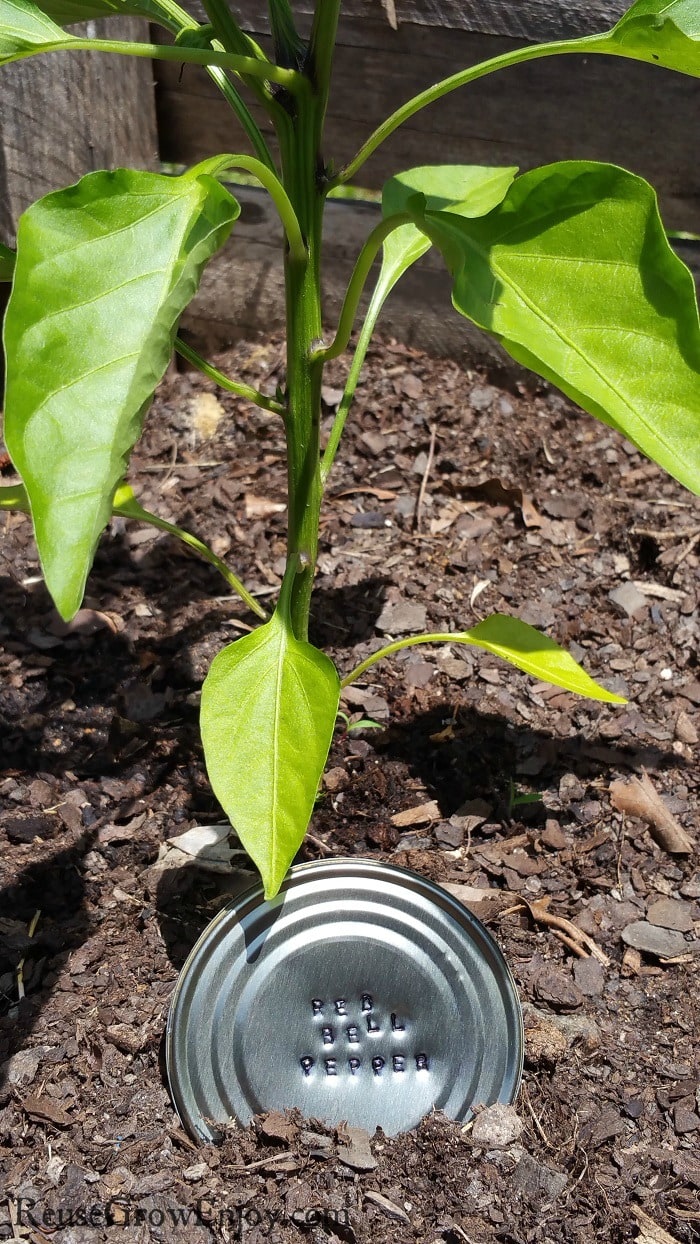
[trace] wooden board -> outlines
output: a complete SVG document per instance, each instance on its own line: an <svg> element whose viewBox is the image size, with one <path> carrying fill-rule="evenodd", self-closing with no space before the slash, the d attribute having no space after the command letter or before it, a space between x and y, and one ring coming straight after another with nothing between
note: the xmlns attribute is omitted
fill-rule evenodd
<svg viewBox="0 0 700 1244"><path fill-rule="evenodd" d="M587 158L619 162L656 184L668 226L700 232L700 168L696 148L697 119L700 112L700 84L689 77L614 58L567 56L520 66L456 92L418 114L391 137L357 175L357 183L374 189L398 169L430 162L518 164L523 170L558 159ZM350 159L373 128L403 100L459 68L513 48L512 34L521 22L530 35L584 33L607 27L625 3L565 6L541 0L538 4L435 2L416 0L396 4L401 24L395 32L389 25L379 0L349 0L339 39L324 154L338 166ZM190 163L203 156L244 146L235 121L206 75L195 68L160 63L156 67L158 113L162 155L175 162ZM510 35L489 36L463 28L466 21L473 25L492 23ZM430 18L452 24L432 28Z"/></svg>
<svg viewBox="0 0 700 1244"><path fill-rule="evenodd" d="M627 0L530 0L394 0L396 26L414 25L480 33L535 42L595 33L613 25L629 6ZM387 0L343 0L340 37L343 42L348 23L363 27L370 23L392 31ZM258 35L269 31L266 9L258 0L239 0L233 6L237 18L246 31ZM311 0L295 0L294 11L299 17L300 28L308 31L314 6Z"/></svg>
<svg viewBox="0 0 700 1244"><path fill-rule="evenodd" d="M86 52L66 53L60 52L16 62L0 69L0 241L11 244L18 216L31 201L52 190L72 183L85 173L101 167L128 165L145 168L157 166L157 145L151 62L127 57ZM148 25L135 19L116 18L91 24L90 35L134 40L147 38ZM87 25L72 30L87 30Z"/></svg>

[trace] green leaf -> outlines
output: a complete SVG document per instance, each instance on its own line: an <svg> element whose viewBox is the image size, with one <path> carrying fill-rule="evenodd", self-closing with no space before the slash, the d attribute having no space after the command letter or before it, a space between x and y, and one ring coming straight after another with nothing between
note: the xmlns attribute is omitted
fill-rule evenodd
<svg viewBox="0 0 700 1244"><path fill-rule="evenodd" d="M68 35L34 4L24 0L0 0L0 64L6 63L24 54L69 46L74 40L74 36Z"/></svg>
<svg viewBox="0 0 700 1244"><path fill-rule="evenodd" d="M200 26L182 10L175 0L38 0L37 4L28 0L0 0L0 64L3 57L25 50L30 46L62 44L73 38L60 28L66 25L113 16L144 16L175 32L189 23L195 31Z"/></svg>
<svg viewBox="0 0 700 1244"><path fill-rule="evenodd" d="M361 676L378 661L406 648L419 644L462 643L482 648L502 658L528 674L588 698L614 703L626 703L625 699L609 691L590 677L566 650L528 624L508 615L494 614L467 631L424 634L394 641L368 657L341 681L343 689Z"/></svg>
<svg viewBox="0 0 700 1244"><path fill-rule="evenodd" d="M5 320L6 373L5 434L7 448L29 494L40 559L49 590L64 619L78 610L99 536L111 516L113 495L124 475L129 452L140 433L147 408L171 355L178 317L195 293L203 266L226 238L240 210L232 196L212 178L193 172L174 178L123 169L89 174L74 187L48 195L33 205L20 219L15 280Z"/></svg>
<svg viewBox="0 0 700 1244"><path fill-rule="evenodd" d="M693 491L700 492L700 327L693 276L668 245L652 188L643 180L614 166L584 162L566 162L537 169L517 179L501 205L483 219L469 220L446 211L422 210L411 200L419 224L439 248L454 279L453 302L458 311L495 336L513 357L554 383L581 406L629 438L640 449Z"/></svg>
<svg viewBox="0 0 700 1244"><path fill-rule="evenodd" d="M435 210L449 210L469 218L484 216L501 203L518 171L517 167L493 167L462 165L430 165L410 169L394 176L384 186L382 192L382 210L385 217L406 211L410 200L419 194L423 198L425 205Z"/></svg>
<svg viewBox="0 0 700 1244"><path fill-rule="evenodd" d="M15 252L0 242L0 282L10 282L13 278L16 256Z"/></svg>
<svg viewBox="0 0 700 1244"><path fill-rule="evenodd" d="M590 50L606 51L655 64L696 77L700 76L700 0L638 0L607 34L588 40Z"/></svg>
<svg viewBox="0 0 700 1244"><path fill-rule="evenodd" d="M547 636L523 621L507 615L494 614L467 631L449 637L454 640L482 648L500 657L534 677L591 699L613 703L626 703L625 699L609 691L590 677L568 652Z"/></svg>
<svg viewBox="0 0 700 1244"><path fill-rule="evenodd" d="M446 209L471 218L485 215L502 201L518 170L514 167L457 166L424 166L408 170L395 176L384 185L382 193L382 210L385 217L406 212L409 201L420 195L420 204L436 209ZM379 308L403 273L431 247L430 239L412 224L405 224L393 231L383 243L382 266L373 301L378 298Z"/></svg>
<svg viewBox="0 0 700 1244"><path fill-rule="evenodd" d="M339 701L340 683L331 660L308 643L297 640L278 610L268 623L223 649L214 659L202 689L201 730L207 768L212 787L243 844L261 872L267 898L274 897L304 837L331 742Z"/></svg>

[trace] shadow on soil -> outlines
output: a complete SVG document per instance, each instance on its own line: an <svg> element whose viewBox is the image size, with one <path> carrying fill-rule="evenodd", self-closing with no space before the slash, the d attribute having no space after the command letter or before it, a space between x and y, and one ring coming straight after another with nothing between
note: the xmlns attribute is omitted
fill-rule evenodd
<svg viewBox="0 0 700 1244"><path fill-rule="evenodd" d="M101 783L111 779L109 790L74 843L26 866L0 893L0 1058L6 1058L24 1047L52 987L54 975L92 931L86 896L85 855L95 846L99 824L123 818L134 795L120 800L118 786L138 775L141 801L168 784L177 789L179 817L209 822L221 815L204 780L199 751L195 705L186 702L201 680L192 658L193 646L203 640L212 642L212 655L221 642L222 608L211 608L211 580L207 568L188 561L188 595L209 603L188 625L174 627L166 637L131 638L107 629L50 642L50 604L42 586L29 593L10 581L0 581L6 607L2 631L30 674L14 704L10 687L4 712L5 774L63 776L67 771L99 793ZM538 757L534 789L551 788L565 771L586 782L609 773L610 766L660 768L667 762L664 749L635 750L580 736L563 739L444 701L434 709L397 720L359 749L365 754L349 762L358 740L352 735L337 739L329 763L347 763L352 778L340 805L325 795L319 803L313 829L334 853L359 854L393 849L397 840L382 841L392 813L413 801L406 791L407 770L448 818L466 799L486 798L494 808L492 819L510 826L509 794L523 758ZM179 968L204 927L222 905L251 882L250 873L221 879L190 866L156 881L146 901L154 905L171 963ZM373 634L388 580L375 577L348 589L319 591L316 602L314 632L315 642L356 642ZM115 854L108 846L101 849L106 859L142 872L146 860L132 842ZM183 587L179 564L165 594L175 601ZM26 997L18 1003L17 967L25 957ZM156 608L166 611L159 552L154 573L160 585ZM298 858L314 858L318 850L313 838L306 841ZM35 938L26 932L36 911L42 912ZM138 568L142 591L150 588L143 561ZM524 809L528 820L543 814L542 806ZM7 624L13 614L16 638Z"/></svg>

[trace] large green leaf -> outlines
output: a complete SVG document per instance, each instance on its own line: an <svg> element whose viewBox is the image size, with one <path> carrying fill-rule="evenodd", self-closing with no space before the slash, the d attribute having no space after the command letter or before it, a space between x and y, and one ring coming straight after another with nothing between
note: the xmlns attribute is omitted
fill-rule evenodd
<svg viewBox="0 0 700 1244"><path fill-rule="evenodd" d="M700 76L700 0L637 0L609 33L587 40L588 47L581 50L606 51L655 64L694 76Z"/></svg>
<svg viewBox="0 0 700 1244"><path fill-rule="evenodd" d="M515 359L553 382L580 405L620 432L689 488L700 492L700 325L693 277L669 246L659 215L654 190L640 178L613 166L584 162L566 162L534 170L517 179L501 204L486 217L472 221L447 211L421 210L417 200L408 201L418 223L441 250L454 279L453 302L458 311L495 335Z"/></svg>
<svg viewBox="0 0 700 1244"><path fill-rule="evenodd" d="M16 257L15 252L0 242L0 282L8 282L12 280L14 271Z"/></svg>
<svg viewBox="0 0 700 1244"><path fill-rule="evenodd" d="M514 167L459 166L424 166L408 170L395 176L384 185L382 193L382 210L385 217L405 212L409 201L417 194L422 194L424 203L432 208L449 210L470 218L487 214L502 201L518 170ZM383 245L382 266L373 298L378 310L402 274L430 248L431 243L426 234L411 224L404 224L389 234Z"/></svg>
<svg viewBox="0 0 700 1244"><path fill-rule="evenodd" d="M451 639L487 650L534 677L591 699L614 703L625 703L625 699L609 691L590 677L568 652L551 639L520 619L506 615L494 614L467 631L455 634Z"/></svg>
<svg viewBox="0 0 700 1244"><path fill-rule="evenodd" d="M68 619L79 607L97 541L111 514L113 494L124 475L127 458L140 432L148 403L169 361L179 316L196 291L203 266L225 240L239 212L238 204L216 180L195 170L179 178L125 170L89 174L74 187L48 195L28 209L19 221L16 272L5 322L6 373L5 430L6 446L28 490L40 558L47 585L61 614Z"/></svg>
<svg viewBox="0 0 700 1244"><path fill-rule="evenodd" d="M307 829L335 726L340 688L337 672L329 658L308 643L297 640L278 610L271 621L225 648L214 659L202 689L201 730L208 773L213 789L245 847L260 870L268 899L276 894Z"/></svg>

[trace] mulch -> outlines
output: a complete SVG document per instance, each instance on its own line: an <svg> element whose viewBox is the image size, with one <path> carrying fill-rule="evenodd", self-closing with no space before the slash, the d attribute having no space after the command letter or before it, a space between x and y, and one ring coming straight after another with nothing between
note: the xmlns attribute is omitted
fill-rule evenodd
<svg viewBox="0 0 700 1244"><path fill-rule="evenodd" d="M592 674L630 700L621 708L580 700L460 646L407 649L350 688L312 826L300 859L355 855L393 861L454 889L485 919L512 967L524 1006L527 1067L514 1111L482 1111L468 1126L434 1115L406 1135L365 1137L292 1114L261 1116L249 1129L230 1128L221 1146L197 1147L182 1129L168 1097L162 1053L167 1008L179 968L205 924L250 875L240 854L227 872L207 871L165 843L190 828L222 819L205 778L197 729L199 687L213 654L255 622L212 570L159 532L116 519L100 545L83 609L68 626L54 612L40 579L27 519L2 516L0 855L0 1239L81 1241L216 1240L456 1244L700 1241L699 875L696 853L672 853L660 845L660 821L697 840L699 707L698 612L700 504L613 432L582 415L547 385L468 371L389 340L374 347L324 508L312 636L346 673L389 636L464 628L496 610L515 613L565 644ZM143 504L201 535L266 603L272 602L284 567L285 452L279 423L191 373L171 371L161 387L129 475ZM242 342L217 362L269 392L283 379L282 345ZM342 365L337 363L324 390L326 430L340 399Z"/></svg>

